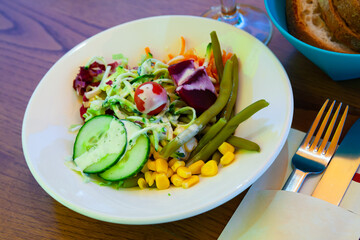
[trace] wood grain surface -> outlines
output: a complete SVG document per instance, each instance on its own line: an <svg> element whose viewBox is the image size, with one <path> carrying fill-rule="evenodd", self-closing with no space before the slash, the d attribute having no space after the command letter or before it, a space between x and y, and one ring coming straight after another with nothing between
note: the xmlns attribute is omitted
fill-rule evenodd
<svg viewBox="0 0 360 240"><path fill-rule="evenodd" d="M0 239L122 239L216 239L219 235L245 195L246 191L228 202L212 210L197 216L165 224L135 226L106 223L83 216L63 206L48 195L37 183L27 167L23 154L21 140L22 121L27 104L36 86L52 65L63 55L77 44L93 35L113 26L143 17L178 14L185 15L200 15L213 5L219 4L216 0L179 1L171 0L102 0L0 0L0 102L0 215ZM293 89L295 110L292 127L304 131L309 128L316 113L326 98L336 99L350 105L350 114L345 128L345 132L360 115L360 79L337 82L333 81L317 67L289 44L275 28L269 47L280 60L288 74ZM264 1L257 0L247 2L264 9ZM49 99L49 108L51 108L51 99Z"/></svg>

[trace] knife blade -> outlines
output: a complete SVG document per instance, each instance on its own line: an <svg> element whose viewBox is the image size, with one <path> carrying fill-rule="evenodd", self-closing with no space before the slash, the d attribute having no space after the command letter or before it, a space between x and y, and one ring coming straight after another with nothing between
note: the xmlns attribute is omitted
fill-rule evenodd
<svg viewBox="0 0 360 240"><path fill-rule="evenodd" d="M335 205L339 205L360 164L360 119L355 122L346 135L335 153L328 166L315 189L312 194L312 196L326 201L331 203Z"/></svg>

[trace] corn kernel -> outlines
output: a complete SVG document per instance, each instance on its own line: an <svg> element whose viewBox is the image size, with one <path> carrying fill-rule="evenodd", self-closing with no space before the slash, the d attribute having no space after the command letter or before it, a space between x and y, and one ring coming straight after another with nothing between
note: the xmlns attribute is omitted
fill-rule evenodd
<svg viewBox="0 0 360 240"><path fill-rule="evenodd" d="M169 169L168 167L167 172L166 174L169 179L174 173L174 172L170 167Z"/></svg>
<svg viewBox="0 0 360 240"><path fill-rule="evenodd" d="M154 171L156 171L156 165L155 161L149 160L148 159L147 165L148 169Z"/></svg>
<svg viewBox="0 0 360 240"><path fill-rule="evenodd" d="M203 160L198 160L200 161L197 161L192 164L188 167L190 170L192 174L200 174L201 172L201 167L205 164Z"/></svg>
<svg viewBox="0 0 360 240"><path fill-rule="evenodd" d="M174 158L173 158L168 162L168 166L171 167L173 166L176 161L178 161L178 159Z"/></svg>
<svg viewBox="0 0 360 240"><path fill-rule="evenodd" d="M154 172L149 171L144 173L145 177L145 180L148 185L151 186L154 184L156 173Z"/></svg>
<svg viewBox="0 0 360 240"><path fill-rule="evenodd" d="M155 159L162 158L162 157L159 152L158 152L154 150L153 157Z"/></svg>
<svg viewBox="0 0 360 240"><path fill-rule="evenodd" d="M180 177L184 178L188 178L191 177L192 174L190 169L188 167L182 166L177 168L177 173Z"/></svg>
<svg viewBox="0 0 360 240"><path fill-rule="evenodd" d="M165 159L159 158L155 160L156 170L156 172L161 173L167 173L168 165L167 161Z"/></svg>
<svg viewBox="0 0 360 240"><path fill-rule="evenodd" d="M232 154L235 150L235 148L230 144L226 142L224 142L219 146L218 150L224 155L227 153L225 152L232 152Z"/></svg>
<svg viewBox="0 0 360 240"><path fill-rule="evenodd" d="M143 189L146 188L147 184L144 178L139 178L137 182L139 187L141 188L139 189Z"/></svg>
<svg viewBox="0 0 360 240"><path fill-rule="evenodd" d="M217 162L215 160L211 160L209 161L202 166L201 171L201 175L206 176L213 176L217 174L218 170Z"/></svg>
<svg viewBox="0 0 360 240"><path fill-rule="evenodd" d="M192 138L187 142L184 144L184 148L186 152L192 152L195 148L197 145L197 141L195 137Z"/></svg>
<svg viewBox="0 0 360 240"><path fill-rule="evenodd" d="M170 184L170 182L168 178L165 173L156 173L156 177L155 179L157 188L161 190L169 188Z"/></svg>
<svg viewBox="0 0 360 240"><path fill-rule="evenodd" d="M191 176L190 178L186 179L182 182L182 187L185 188L189 188L193 186L194 185L199 182L199 176L195 175Z"/></svg>
<svg viewBox="0 0 360 240"><path fill-rule="evenodd" d="M178 160L178 161L175 162L172 167L171 167L174 172L176 172L179 167L185 166L185 162L183 161Z"/></svg>
<svg viewBox="0 0 360 240"><path fill-rule="evenodd" d="M172 182L174 186L178 187L182 186L182 184L184 180L183 178L176 174L173 174L171 177L171 182Z"/></svg>
<svg viewBox="0 0 360 240"><path fill-rule="evenodd" d="M235 157L234 153L230 152L226 152L225 155L222 156L220 160L220 163L225 166L226 165L230 164L235 158Z"/></svg>

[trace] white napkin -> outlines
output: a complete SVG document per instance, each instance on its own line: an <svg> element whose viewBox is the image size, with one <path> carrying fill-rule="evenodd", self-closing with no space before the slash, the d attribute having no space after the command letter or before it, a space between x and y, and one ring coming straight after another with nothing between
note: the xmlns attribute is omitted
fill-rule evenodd
<svg viewBox="0 0 360 240"><path fill-rule="evenodd" d="M252 186L218 239L244 239L248 240L257 239L293 239L332 239L336 240L343 239L360 239L360 214L360 206L359 202L360 194L360 183L352 182L339 208L338 207L319 199L309 196L315 187L321 176L310 176L303 185L299 193L280 191L287 178L292 170L291 165L291 157L293 156L306 133L291 129L288 139L279 155L271 167Z"/></svg>

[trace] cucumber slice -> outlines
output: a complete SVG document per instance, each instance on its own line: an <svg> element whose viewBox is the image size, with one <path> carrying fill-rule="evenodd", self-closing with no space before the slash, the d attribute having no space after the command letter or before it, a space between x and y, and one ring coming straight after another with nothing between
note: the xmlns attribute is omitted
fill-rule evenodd
<svg viewBox="0 0 360 240"><path fill-rule="evenodd" d="M93 118L86 122L80 129L75 141L73 155L73 159L76 165L85 173L96 173L101 172L112 166L114 164L122 157L125 152L127 144L127 135L125 127L123 123L115 117L108 115L101 115Z"/></svg>
<svg viewBox="0 0 360 240"><path fill-rule="evenodd" d="M123 157L114 165L110 168L103 172L98 175L108 181L115 181L122 180L135 175L141 170L147 161L149 157L150 149L150 142L149 138L146 134L142 134L136 138L136 142L131 139L137 132L141 130L141 127L134 123L126 120L122 120L125 126L127 132L128 140L128 145L127 150Z"/></svg>

